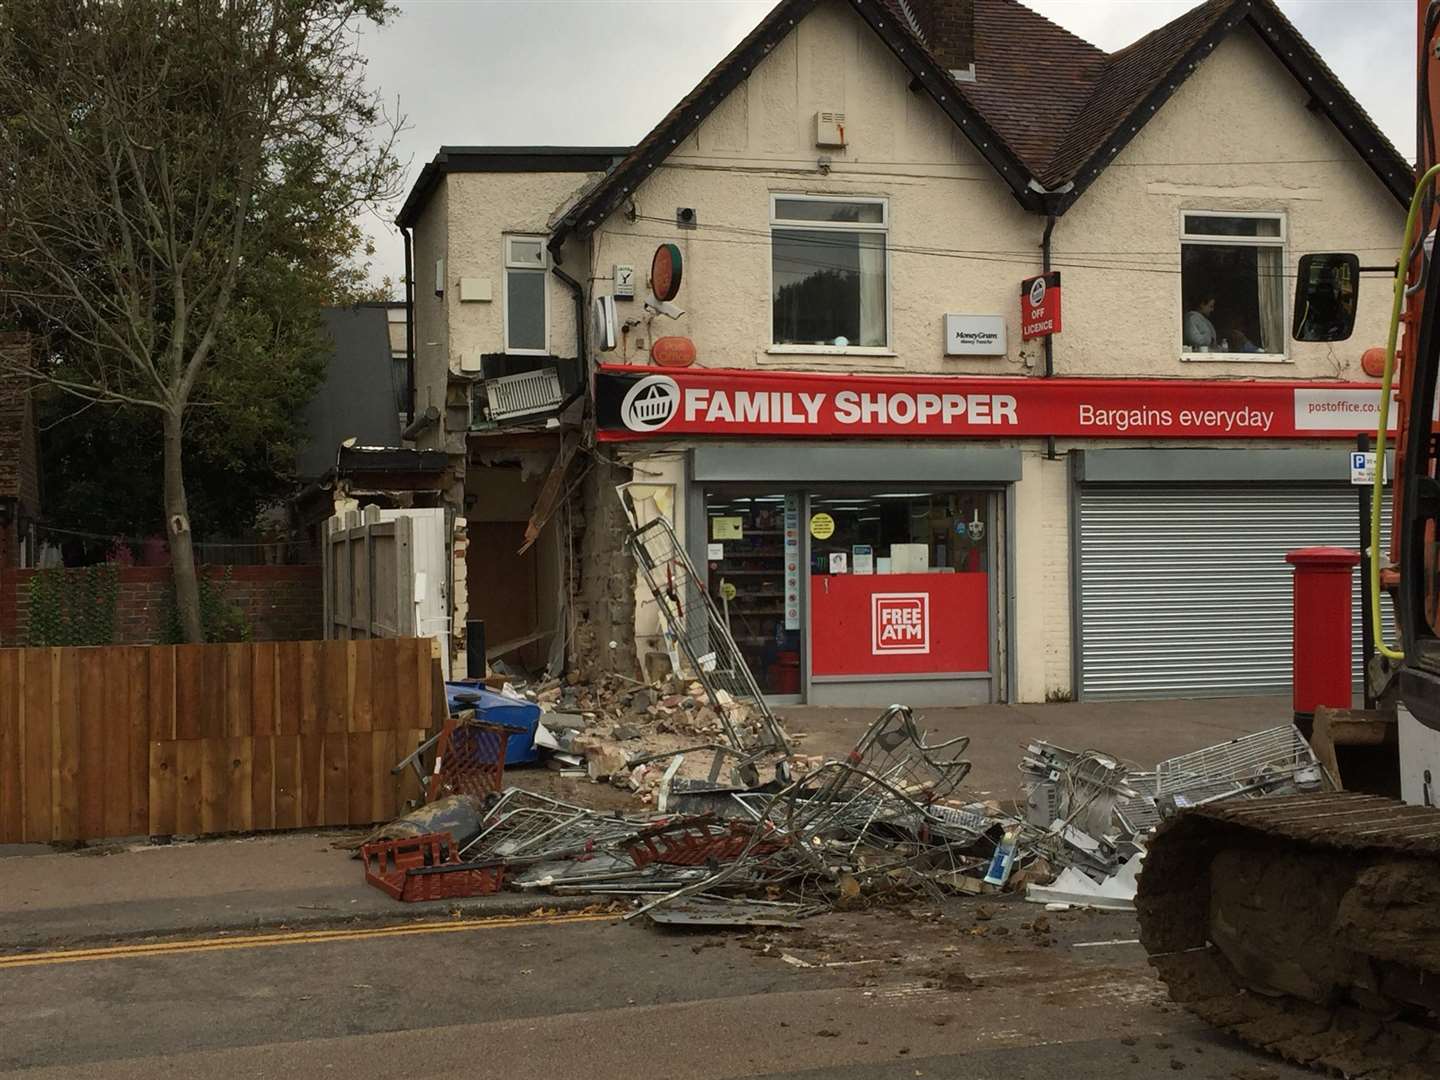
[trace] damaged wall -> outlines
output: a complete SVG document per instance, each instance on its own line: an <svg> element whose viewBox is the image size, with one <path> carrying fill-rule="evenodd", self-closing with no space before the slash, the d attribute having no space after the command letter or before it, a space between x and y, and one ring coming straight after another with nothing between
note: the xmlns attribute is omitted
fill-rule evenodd
<svg viewBox="0 0 1440 1080"><path fill-rule="evenodd" d="M567 612L568 607L566 507L559 508L542 528L532 546L521 554L529 521L544 488L554 453L519 451L515 462L505 452L491 449L482 456L496 464L471 466L467 478L466 508L470 540L467 571L471 617L486 622L486 649L541 633L545 635L500 658L509 666L557 673L564 667L564 650L569 637ZM574 483L574 464L565 484Z"/></svg>
<svg viewBox="0 0 1440 1080"><path fill-rule="evenodd" d="M685 505L685 457L677 453L638 459L631 464L633 481L627 489L634 509L637 527L664 516L682 539L686 536ZM649 589L638 569L632 567L635 609L634 644L638 661L647 678L654 673L646 669L647 654L666 654L660 615Z"/></svg>
<svg viewBox="0 0 1440 1080"><path fill-rule="evenodd" d="M577 491L580 507L574 540L579 545L574 573L575 633L571 667L588 680L608 671L633 677L639 673L635 649L635 566L623 543L630 526L615 488L633 479L631 468L597 455Z"/></svg>

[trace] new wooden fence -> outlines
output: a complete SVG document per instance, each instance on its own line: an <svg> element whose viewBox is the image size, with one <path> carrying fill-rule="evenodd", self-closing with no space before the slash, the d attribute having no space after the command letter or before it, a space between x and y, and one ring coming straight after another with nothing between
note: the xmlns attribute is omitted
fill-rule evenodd
<svg viewBox="0 0 1440 1080"><path fill-rule="evenodd" d="M411 773L393 776L390 768L433 730L445 707L429 639L402 638L347 641L0 650L0 842L92 840L112 836L198 834L370 823L391 819L419 789Z"/></svg>

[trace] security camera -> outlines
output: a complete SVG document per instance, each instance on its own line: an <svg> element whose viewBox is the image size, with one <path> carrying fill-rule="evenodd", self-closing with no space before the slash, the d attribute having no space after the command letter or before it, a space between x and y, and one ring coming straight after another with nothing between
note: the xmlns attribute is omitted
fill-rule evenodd
<svg viewBox="0 0 1440 1080"><path fill-rule="evenodd" d="M673 319L678 319L684 316L685 311L672 302L659 300L653 293L648 293L643 303L644 307L657 313Z"/></svg>
<svg viewBox="0 0 1440 1080"><path fill-rule="evenodd" d="M682 228L694 229L698 227L698 217L695 209L688 207L677 208L676 215L676 221L677 227Z"/></svg>

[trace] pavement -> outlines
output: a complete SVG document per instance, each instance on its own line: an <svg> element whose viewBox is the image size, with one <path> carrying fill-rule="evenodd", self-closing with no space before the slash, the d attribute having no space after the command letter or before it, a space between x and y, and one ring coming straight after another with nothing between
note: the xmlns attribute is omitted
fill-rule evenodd
<svg viewBox="0 0 1440 1080"><path fill-rule="evenodd" d="M264 939L185 942L85 955L0 957L0 1073L32 1080L345 1076L354 1080L410 1075L545 1080L576 1075L593 1080L910 1080L915 1077L965 1077L971 1080L1145 1080L1177 1074L1181 1080L1298 1080L1313 1075L1269 1059L1204 1026L1166 1001L1137 944L1133 917L1073 912L1037 931L1038 906L1003 900L981 916L975 903L915 914L879 911L817 917L800 930L744 934L664 930L601 916L429 925Z"/></svg>
<svg viewBox="0 0 1440 1080"><path fill-rule="evenodd" d="M917 723L929 732L932 744L964 735L971 739L965 755L973 764L966 786L986 798L1016 799L1021 778L1017 769L1024 746L1033 739L1043 739L1074 750L1093 749L1104 751L1140 768L1152 769L1158 761L1294 720L1289 696L1257 696L1237 698L1082 702L1024 705L999 705L917 709ZM878 713L873 709L791 706L777 709L788 730L805 733L796 746L798 753L837 756L846 752Z"/></svg>
<svg viewBox="0 0 1440 1080"><path fill-rule="evenodd" d="M512 893L460 900L401 903L364 882L361 863L333 844L356 835L353 831L310 831L286 834L159 845L144 842L100 846L73 852L14 856L0 860L0 951L210 932L236 932L266 928L369 924L457 915L476 916L523 914L539 908L582 908L589 900Z"/></svg>
<svg viewBox="0 0 1440 1080"><path fill-rule="evenodd" d="M43 847L9 848L0 861L0 951L206 932L236 932L261 928L382 923L456 914L470 916L526 913L538 907L575 909L589 900L509 893L466 900L403 905L364 883L360 864L333 844L354 831L294 833L152 846L142 838L132 843L109 843L67 853ZM923 710L922 719L935 740L969 734L970 789L978 795L1006 800L1017 796L1019 750L1028 739L1045 738L1072 748L1095 747L1148 767L1159 759L1289 720L1289 698L1265 698L999 706ZM797 746L801 753L842 754L875 716L874 710L802 708L781 710L790 728L807 733ZM573 782L568 797L584 803L589 785L584 781ZM524 784L525 773L512 771L511 779Z"/></svg>

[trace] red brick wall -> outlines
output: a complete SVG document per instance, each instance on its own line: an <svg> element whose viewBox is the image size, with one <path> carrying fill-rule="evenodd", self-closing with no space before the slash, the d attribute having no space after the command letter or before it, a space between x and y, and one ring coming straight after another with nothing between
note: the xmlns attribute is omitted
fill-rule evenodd
<svg viewBox="0 0 1440 1080"><path fill-rule="evenodd" d="M224 591L229 601L242 607L248 617L253 641L320 639L322 633L323 609L321 566L265 566L229 566L229 582ZM120 569L120 591L116 615L116 644L151 644L160 642L169 605L171 573L169 567L125 567ZM0 573L0 645L25 644L28 630L28 582L36 570L6 570ZM211 566L200 570L206 577L224 578L227 567Z"/></svg>
<svg viewBox="0 0 1440 1080"><path fill-rule="evenodd" d="M965 69L975 60L974 0L909 0L909 6L920 25L925 40L935 58L948 70Z"/></svg>

